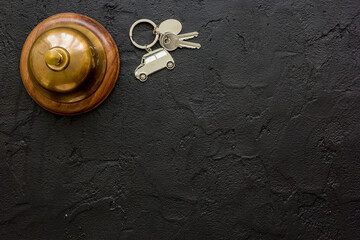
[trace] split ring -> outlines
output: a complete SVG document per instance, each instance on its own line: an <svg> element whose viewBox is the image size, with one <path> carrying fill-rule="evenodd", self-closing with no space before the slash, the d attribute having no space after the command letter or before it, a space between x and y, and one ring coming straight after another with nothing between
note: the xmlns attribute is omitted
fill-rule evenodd
<svg viewBox="0 0 360 240"><path fill-rule="evenodd" d="M138 48L143 49L148 49L155 45L158 40L159 36L159 35L157 32L157 25L152 21L148 19L139 19L141 20L137 20L131 27L129 32L129 36L132 43L132 44ZM141 45L140 45L133 40L133 29L136 28L134 27L140 23L147 23L151 24L154 28L155 39L154 40L151 44Z"/></svg>

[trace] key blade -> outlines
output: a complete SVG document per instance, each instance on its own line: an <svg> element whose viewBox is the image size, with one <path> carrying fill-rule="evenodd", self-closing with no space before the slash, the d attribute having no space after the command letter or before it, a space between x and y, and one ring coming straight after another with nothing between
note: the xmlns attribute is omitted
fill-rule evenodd
<svg viewBox="0 0 360 240"><path fill-rule="evenodd" d="M197 32L189 32L191 33L186 33L177 35L177 36L179 39L180 40L186 40L191 39L198 36L200 34Z"/></svg>
<svg viewBox="0 0 360 240"><path fill-rule="evenodd" d="M179 41L178 46L178 47L183 48L197 49L201 48L201 44L192 42L183 41Z"/></svg>

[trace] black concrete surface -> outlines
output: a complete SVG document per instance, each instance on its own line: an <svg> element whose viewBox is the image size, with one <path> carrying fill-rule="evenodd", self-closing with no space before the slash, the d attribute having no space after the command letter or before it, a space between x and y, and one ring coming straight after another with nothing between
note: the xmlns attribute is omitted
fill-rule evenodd
<svg viewBox="0 0 360 240"><path fill-rule="evenodd" d="M0 239L298 239L360 239L360 66L360 4L358 0L338 1L209 0L189 1L150 1L110 0L100 1L0 0ZM27 36L39 22L59 12L75 12L87 15L102 23L113 37L120 51L121 69L117 84L109 98L95 110L83 115L72 117L57 116L42 109L30 98L22 84L19 71L20 52ZM194 40L203 44L200 50L181 49L172 53L176 63L174 71L163 70L151 76L145 84L135 80L133 73L144 53L129 42L128 31L132 23L141 18L149 18L157 23L174 17L183 23L183 32L197 31L201 34Z"/></svg>

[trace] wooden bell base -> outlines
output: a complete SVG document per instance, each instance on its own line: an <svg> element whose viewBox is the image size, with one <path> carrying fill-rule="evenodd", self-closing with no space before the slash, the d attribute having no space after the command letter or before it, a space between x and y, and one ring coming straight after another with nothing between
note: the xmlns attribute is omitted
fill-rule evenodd
<svg viewBox="0 0 360 240"><path fill-rule="evenodd" d="M20 62L20 71L24 86L31 97L42 107L47 110L56 114L65 115L75 115L87 112L93 109L103 102L108 96L114 87L118 77L120 66L120 60L118 50L115 42L111 36L103 26L96 21L86 16L74 13L61 13L48 18L36 26L29 35L23 47ZM29 64L29 57L32 46L38 37L43 33L55 28L67 26L68 25L77 25L85 28L95 35L101 44L106 55L106 69L102 79L100 81L99 86L96 86L96 89L88 93L88 95L79 101L58 101L59 98L54 98L52 93L45 88L41 88L31 72ZM79 89L79 91L87 91L83 89Z"/></svg>

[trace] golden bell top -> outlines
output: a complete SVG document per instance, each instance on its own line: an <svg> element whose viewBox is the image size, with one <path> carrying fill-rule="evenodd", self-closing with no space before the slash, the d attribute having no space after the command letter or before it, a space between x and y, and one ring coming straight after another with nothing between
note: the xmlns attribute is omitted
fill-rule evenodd
<svg viewBox="0 0 360 240"><path fill-rule="evenodd" d="M69 54L67 50L60 47L56 47L49 49L45 54L45 61L48 67L53 70L56 71L60 71L65 69L68 65L70 58Z"/></svg>
<svg viewBox="0 0 360 240"><path fill-rule="evenodd" d="M29 56L29 64L31 72L39 84L47 90L59 93L64 93L71 92L75 90L84 83L91 71L95 66L93 55L93 47L87 37L81 32L71 28L62 27L58 27L45 32L38 37L31 48Z"/></svg>

